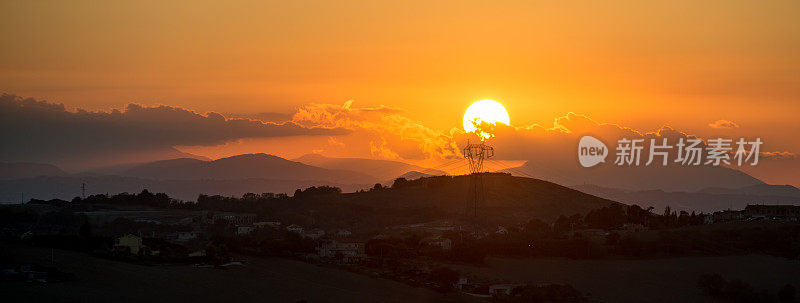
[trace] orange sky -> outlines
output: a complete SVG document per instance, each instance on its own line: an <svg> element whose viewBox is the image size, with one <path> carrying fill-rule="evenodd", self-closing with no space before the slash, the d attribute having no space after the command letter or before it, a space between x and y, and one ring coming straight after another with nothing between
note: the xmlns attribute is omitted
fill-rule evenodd
<svg viewBox="0 0 800 303"><path fill-rule="evenodd" d="M738 123L735 136L761 136L772 151L800 151L798 112L800 105L800 2L796 1L468 1L456 1L274 1L230 1L210 3L198 1L108 1L5 1L0 4L0 91L91 110L121 108L128 103L177 105L201 112L240 113L277 112L291 114L299 107L313 103L340 104L352 99L361 106L385 105L406 110L406 116L443 131L459 126L464 109L474 100L495 99L508 107L513 125L552 124L553 119L572 111L600 120L652 132L665 124L702 137L728 133L707 126L720 118Z"/></svg>

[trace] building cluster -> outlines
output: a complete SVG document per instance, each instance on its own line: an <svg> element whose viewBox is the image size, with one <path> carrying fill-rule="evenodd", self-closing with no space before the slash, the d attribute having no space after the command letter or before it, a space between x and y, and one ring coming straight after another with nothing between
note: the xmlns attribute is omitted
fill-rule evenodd
<svg viewBox="0 0 800 303"><path fill-rule="evenodd" d="M800 206L790 205L747 205L744 210L729 210L714 212L706 222L709 223L713 223L733 221L756 221L763 220L787 222L796 222L800 221Z"/></svg>
<svg viewBox="0 0 800 303"><path fill-rule="evenodd" d="M348 239L336 239L321 244L315 249L320 257L326 259L334 259L342 261L346 263L354 263L362 261L366 258L365 248L365 244L363 241Z"/></svg>

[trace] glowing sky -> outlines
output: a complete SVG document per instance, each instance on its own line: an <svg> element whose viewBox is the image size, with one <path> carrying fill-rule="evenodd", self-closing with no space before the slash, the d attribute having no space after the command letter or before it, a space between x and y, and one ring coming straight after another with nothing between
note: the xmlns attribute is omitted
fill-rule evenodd
<svg viewBox="0 0 800 303"><path fill-rule="evenodd" d="M514 125L552 125L553 119L573 111L595 119L651 132L664 125L702 136L727 135L762 137L770 150L799 152L800 144L793 135L800 132L797 116L800 106L800 1L462 1L342 1L168 1L106 1L3 1L0 6L0 91L64 104L70 109L107 110L135 102L145 105L168 104L202 112L213 111L225 114L292 113L311 103L340 104L350 99L367 108L383 105L404 110L407 117L443 131L460 125L464 110L475 100L494 99L506 106ZM708 124L721 119L737 123L734 134L729 129L711 128ZM303 151L314 149L312 142Z"/></svg>

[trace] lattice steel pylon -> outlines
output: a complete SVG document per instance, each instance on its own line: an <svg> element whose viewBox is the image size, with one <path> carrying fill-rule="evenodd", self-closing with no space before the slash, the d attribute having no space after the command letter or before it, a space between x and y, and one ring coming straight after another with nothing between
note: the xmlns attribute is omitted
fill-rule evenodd
<svg viewBox="0 0 800 303"><path fill-rule="evenodd" d="M465 146L462 152L464 156L468 161L469 163L470 174L479 173L483 172L483 163L485 159L492 157L494 153L494 149L483 142L479 144L470 144L468 140L466 148Z"/></svg>
<svg viewBox="0 0 800 303"><path fill-rule="evenodd" d="M484 204L485 196L485 190L482 177L484 160L494 156L494 149L490 146L486 145L483 141L478 144L470 144L468 140L466 147L462 151L464 157L468 160L470 172L470 176L468 182L468 191L471 192L470 197L465 200L465 215L469 216L470 208L472 208L472 218L475 229L478 230L479 224L478 210L480 206Z"/></svg>

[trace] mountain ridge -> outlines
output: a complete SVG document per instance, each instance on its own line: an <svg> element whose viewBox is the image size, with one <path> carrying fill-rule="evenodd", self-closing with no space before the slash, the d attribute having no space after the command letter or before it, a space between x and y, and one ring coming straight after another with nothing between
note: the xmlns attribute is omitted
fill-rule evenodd
<svg viewBox="0 0 800 303"><path fill-rule="evenodd" d="M430 175L444 175L446 172L439 170L422 167L404 162L388 160L357 158L340 158L328 157L318 154L307 154L292 160L310 165L328 169L351 170L360 172L374 177L378 180L388 180L397 178L409 172L414 171Z"/></svg>

